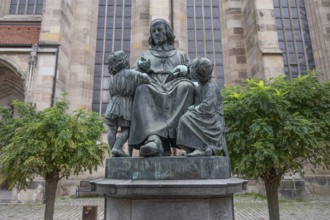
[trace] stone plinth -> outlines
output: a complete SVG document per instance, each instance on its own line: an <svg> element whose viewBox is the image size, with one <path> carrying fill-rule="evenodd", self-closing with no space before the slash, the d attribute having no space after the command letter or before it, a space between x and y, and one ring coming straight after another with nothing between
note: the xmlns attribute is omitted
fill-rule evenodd
<svg viewBox="0 0 330 220"><path fill-rule="evenodd" d="M224 179L230 177L230 167L228 159L225 157L158 157L150 158L134 157L132 158L112 158L107 160L106 165L106 178L111 179L120 179L143 180L178 180L193 179L191 180L200 179Z"/></svg>
<svg viewBox="0 0 330 220"><path fill-rule="evenodd" d="M234 219L233 198L233 193L242 191L245 181L237 178L230 178L229 160L224 157L200 157L196 158L180 157L156 157L154 158L111 158L107 160L106 169L106 178L95 181L97 188L97 192L105 194L105 219L110 220L166 220L170 219L191 220L217 220L219 219L230 220Z"/></svg>

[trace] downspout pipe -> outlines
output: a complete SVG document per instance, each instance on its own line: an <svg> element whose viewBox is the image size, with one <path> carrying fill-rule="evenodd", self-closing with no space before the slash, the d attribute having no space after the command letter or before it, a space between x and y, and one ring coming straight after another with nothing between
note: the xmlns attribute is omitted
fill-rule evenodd
<svg viewBox="0 0 330 220"><path fill-rule="evenodd" d="M170 22L173 33L174 31L174 1L172 0L170 0L170 8L171 12L170 10L171 15L170 13L171 21Z"/></svg>
<svg viewBox="0 0 330 220"><path fill-rule="evenodd" d="M51 98L51 108L54 105L56 92L57 75L59 55L59 52L60 44L58 44L56 45L57 49L56 47L55 58L55 66L54 71L55 71L54 73L53 84Z"/></svg>

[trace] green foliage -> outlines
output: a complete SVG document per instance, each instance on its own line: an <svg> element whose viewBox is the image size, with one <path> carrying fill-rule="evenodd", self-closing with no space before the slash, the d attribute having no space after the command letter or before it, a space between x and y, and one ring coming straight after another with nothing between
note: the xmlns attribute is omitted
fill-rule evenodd
<svg viewBox="0 0 330 220"><path fill-rule="evenodd" d="M68 109L68 102L63 98L55 103L53 107L48 108L38 112L34 106L18 101L13 101L13 106L15 110L15 116L13 117L9 109L1 108L0 111L0 171L11 186L17 185L18 189L24 189L28 184L27 179L32 180L35 175L39 175L45 177L52 173L56 173L61 177L67 177L73 174L77 175L80 171L87 171L91 172L103 163L104 154L107 149L107 145L101 142L101 136L104 129L103 121L95 112L87 112L80 110L72 114L66 113Z"/></svg>
<svg viewBox="0 0 330 220"><path fill-rule="evenodd" d="M310 163L316 166L329 166L330 150L330 82L320 83L317 79L317 73L311 71L309 74L289 81L285 76L281 76L274 78L268 83L262 81L248 80L243 87L233 86L226 87L222 93L224 104L225 117L227 128L227 132L226 136L232 162L232 166L234 173L250 178L266 178L272 176L281 176L287 172L303 172L303 168L306 163Z"/></svg>

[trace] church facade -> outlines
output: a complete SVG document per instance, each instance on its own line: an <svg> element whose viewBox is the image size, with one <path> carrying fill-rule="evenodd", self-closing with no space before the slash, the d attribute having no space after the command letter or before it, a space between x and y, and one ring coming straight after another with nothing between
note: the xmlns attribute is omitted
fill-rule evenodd
<svg viewBox="0 0 330 220"><path fill-rule="evenodd" d="M316 68L324 73L319 80L330 80L330 0L179 0L96 0L92 1L80 0L0 0L0 106L9 106L12 100L17 99L33 103L40 109L50 107L61 93L67 92L72 110L80 108L96 111L103 115L109 100L108 85L110 76L107 71L106 57L115 50L123 50L129 54L132 66L140 52L148 47L149 25L154 18L163 18L170 22L176 36L175 43L176 47L185 51L192 59L198 56L206 57L214 61L214 77L221 87L227 84L237 84L248 78L268 79L284 72L290 79L305 74L307 70Z"/></svg>
<svg viewBox="0 0 330 220"><path fill-rule="evenodd" d="M150 21L159 17L164 18L170 22L176 36L176 47L182 49L188 53L191 59L198 56L209 57L214 63L214 76L220 85L238 83L247 78L254 77L264 79L284 73L291 78L303 74L309 69L317 68L325 74L321 78L330 79L330 0L312 0L207 0L167 1L147 0L100 0L96 1L68 0L53 1L45 0L0 0L0 84L0 105L8 105L12 99L25 100L36 104L41 109L50 106L61 93L66 91L73 109L80 108L91 109L103 113L109 99L108 90L109 75L106 68L105 58L108 54L116 50L123 50L130 55L132 65L139 53L147 47L148 31Z"/></svg>

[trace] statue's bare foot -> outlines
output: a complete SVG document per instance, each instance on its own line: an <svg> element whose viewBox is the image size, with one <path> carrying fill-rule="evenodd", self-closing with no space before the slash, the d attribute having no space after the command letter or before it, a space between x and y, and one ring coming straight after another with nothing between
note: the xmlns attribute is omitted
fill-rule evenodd
<svg viewBox="0 0 330 220"><path fill-rule="evenodd" d="M186 155L189 157L194 157L205 156L205 154L206 156L205 151L197 149L192 152Z"/></svg>
<svg viewBox="0 0 330 220"><path fill-rule="evenodd" d="M122 149L115 149L115 148L111 150L112 155L115 157L129 157L129 155L125 153Z"/></svg>

